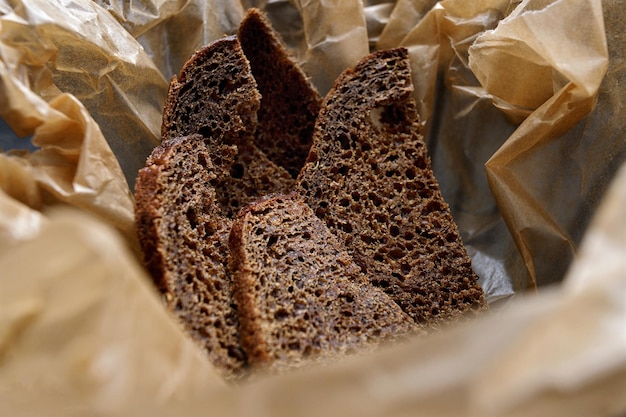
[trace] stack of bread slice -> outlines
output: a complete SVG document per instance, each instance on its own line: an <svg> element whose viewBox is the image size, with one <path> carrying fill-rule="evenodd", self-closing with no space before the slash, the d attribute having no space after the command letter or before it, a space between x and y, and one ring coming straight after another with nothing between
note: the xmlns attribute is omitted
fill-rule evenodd
<svg viewBox="0 0 626 417"><path fill-rule="evenodd" d="M416 112L407 50L401 48L375 52L341 75L323 101L262 12L250 8L240 26L238 34L215 41L193 55L170 84L162 125L162 143L152 152L136 181L136 224L146 264L172 313L227 380L244 378L253 370L279 371L378 348L382 343L429 331L440 324L486 308L485 300L454 222L433 175Z"/></svg>

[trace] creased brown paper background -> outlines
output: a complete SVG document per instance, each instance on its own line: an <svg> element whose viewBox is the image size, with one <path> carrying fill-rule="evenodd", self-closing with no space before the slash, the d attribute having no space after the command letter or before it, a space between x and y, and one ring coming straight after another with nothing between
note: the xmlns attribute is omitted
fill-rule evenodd
<svg viewBox="0 0 626 417"><path fill-rule="evenodd" d="M624 162L626 158L625 66L625 11L618 0L511 0L285 1L188 1L166 0L118 1L0 0L0 117L10 129L0 130L0 142L7 152L0 154L0 415L182 415L537 416L619 416L626 413L626 211ZM224 34L234 33L247 6L263 7L322 94L326 92L338 74L372 49L402 46L409 48L417 101L434 169L493 309L489 317L364 358L349 360L337 367L260 380L243 387L226 387L167 314L139 261L133 226L133 184L136 173L159 140L161 110L168 82L193 51Z"/></svg>

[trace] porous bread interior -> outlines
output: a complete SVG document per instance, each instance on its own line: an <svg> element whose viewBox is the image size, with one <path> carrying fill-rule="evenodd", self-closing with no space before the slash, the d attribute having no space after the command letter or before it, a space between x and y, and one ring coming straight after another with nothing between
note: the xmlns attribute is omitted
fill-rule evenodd
<svg viewBox="0 0 626 417"><path fill-rule="evenodd" d="M314 211L346 246L350 254L373 284L381 288L418 323L436 327L442 322L466 313L483 309L485 301L459 233L433 173L423 138L419 132L419 122L415 103L411 96L413 89L406 48L375 52L364 59L352 70L347 70L338 78L323 104L314 133L314 140L308 160L297 180L297 188Z"/></svg>
<svg viewBox="0 0 626 417"><path fill-rule="evenodd" d="M312 132L321 104L321 97L315 88L285 47L280 34L273 29L269 20L261 11L253 8L249 9L238 30L238 36L245 55L249 61L252 72L262 97L258 115L258 127L253 141L275 164L284 167L294 179L304 164L312 142Z"/></svg>
<svg viewBox="0 0 626 417"><path fill-rule="evenodd" d="M162 140L198 133L207 138L226 138L232 143L236 143L238 139L251 136L256 128L256 113L260 105L260 96L256 88L256 83L250 72L249 65L235 35L217 40L198 51L186 62L179 75L172 78L164 107L161 136Z"/></svg>
<svg viewBox="0 0 626 417"><path fill-rule="evenodd" d="M140 241L143 246L146 262L170 309L195 341L204 347L210 360L227 379L237 378L243 375L246 358L239 341L238 322L231 287L231 280L227 272L228 236L232 221L221 214L214 187L228 173L213 164L211 158L219 156L225 162L234 158L235 150L232 146L223 145L218 153L209 149L200 135L164 141L147 160L146 167L140 171L136 184L137 211L136 216Z"/></svg>
<svg viewBox="0 0 626 417"><path fill-rule="evenodd" d="M198 133L205 137L211 149L227 144L235 145L238 150L236 160L230 164L230 176L225 177L224 186L216 189L220 203L225 209L224 215L232 218L242 206L263 195L273 192L286 192L292 190L294 181L287 171L271 162L264 153L253 144L253 136L257 128L257 115L260 105L260 96L248 62L244 55L239 42L234 35L217 40L194 54L184 66L178 77L172 78L163 116L162 135L164 139ZM215 164L220 166L220 161L216 159Z"/></svg>
<svg viewBox="0 0 626 417"><path fill-rule="evenodd" d="M271 196L247 206L233 224L229 242L234 289L241 326L242 345L247 353L251 366L271 367L275 370L295 367L307 362L373 348L383 341L405 336L415 329L413 321L383 292L370 285L342 246L325 225L296 194Z"/></svg>

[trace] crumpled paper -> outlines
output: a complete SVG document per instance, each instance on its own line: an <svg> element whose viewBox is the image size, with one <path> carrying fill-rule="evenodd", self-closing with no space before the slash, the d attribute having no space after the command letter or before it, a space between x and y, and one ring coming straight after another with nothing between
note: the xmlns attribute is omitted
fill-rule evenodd
<svg viewBox="0 0 626 417"><path fill-rule="evenodd" d="M119 415L349 415L617 415L625 410L625 331L624 216L624 174L616 175L626 159L624 97L624 13L618 1L423 0L299 2L286 0L213 2L163 0L125 1L88 1L0 0L0 117L13 130L9 134L37 150L0 153L0 414ZM225 387L163 309L140 264L133 228L131 191L137 171L159 139L160 117L168 80L194 50L227 33L234 33L246 6L263 7L322 94L340 73L372 49L403 45L409 49L418 104L433 166L492 307L493 315L361 360L349 360L339 367L256 381L245 387ZM70 214L55 214L57 206L72 206Z"/></svg>
<svg viewBox="0 0 626 417"><path fill-rule="evenodd" d="M38 149L32 153L0 153L0 187L7 207L25 205L19 210L2 208L3 221L8 227L1 232L5 237L1 245L9 245L14 235L20 241L21 237L32 235L37 229L41 215L31 213L31 209L41 211L46 207L56 204L66 204L74 206L99 217L116 228L125 236L133 250L138 251L135 234L133 211L133 199L117 159L98 126L85 107L76 97L66 93L60 93L48 102L33 91L30 80L16 77L4 62L0 62L0 86L4 99L0 104L0 115L21 136L32 135L31 141Z"/></svg>

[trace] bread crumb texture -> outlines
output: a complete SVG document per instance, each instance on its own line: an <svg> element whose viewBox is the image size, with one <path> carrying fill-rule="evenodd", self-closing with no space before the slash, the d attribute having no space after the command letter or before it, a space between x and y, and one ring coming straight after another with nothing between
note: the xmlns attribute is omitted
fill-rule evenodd
<svg viewBox="0 0 626 417"><path fill-rule="evenodd" d="M415 329L415 324L385 293L370 285L339 241L335 239L328 228L296 194L288 196L280 195L270 197L247 206L235 221L230 236L231 263L236 298L238 302L243 346L253 366L271 367L276 370L300 365L309 360L316 360L374 348L382 341L405 336Z"/></svg>
<svg viewBox="0 0 626 417"><path fill-rule="evenodd" d="M412 94L411 74L406 49L399 48L372 53L353 69L345 71L338 79L324 101L315 129L313 143L307 162L297 180L297 188L317 215L346 246L349 253L374 285L384 290L407 313L418 323L433 327L464 314L480 311L486 307L483 294L447 204L443 199L432 170L424 141L419 131L419 120Z"/></svg>

